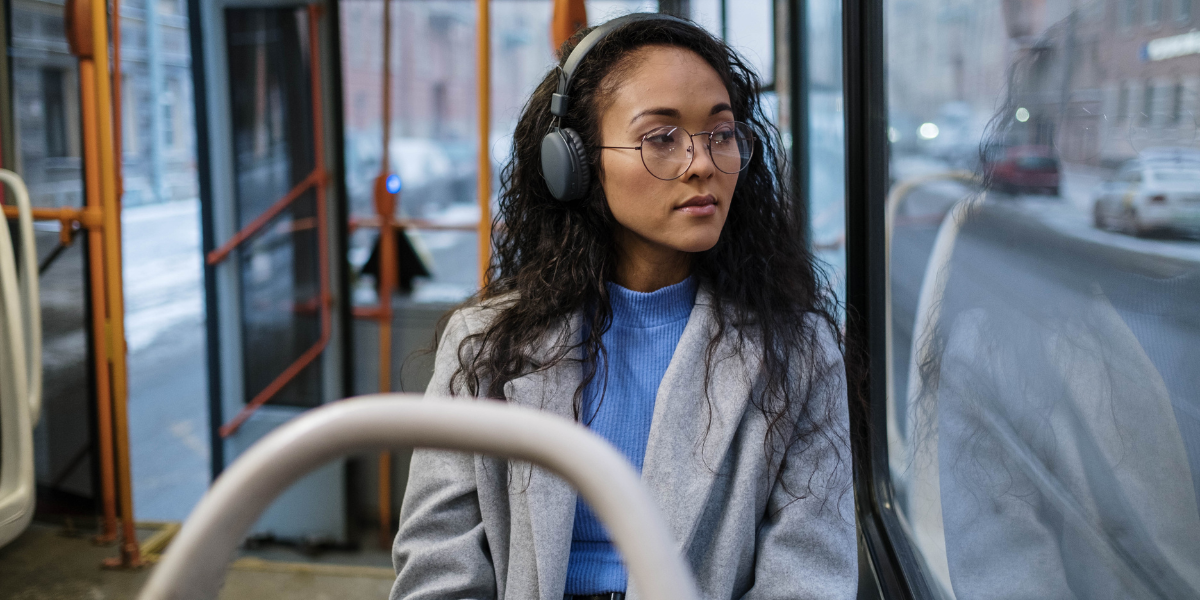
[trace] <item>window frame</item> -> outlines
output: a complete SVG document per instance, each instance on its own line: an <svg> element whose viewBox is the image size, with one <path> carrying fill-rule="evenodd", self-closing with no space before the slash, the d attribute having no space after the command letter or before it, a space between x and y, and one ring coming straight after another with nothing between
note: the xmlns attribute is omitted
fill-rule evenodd
<svg viewBox="0 0 1200 600"><path fill-rule="evenodd" d="M853 375L850 409L852 450L855 469L856 515L868 565L860 567L871 571L884 598L935 598L923 561L914 548L898 511L889 465L886 432L887 371L884 359L888 344L886 327L885 198L889 188L885 39L883 0L843 0L843 56L846 180L846 316L847 362Z"/></svg>

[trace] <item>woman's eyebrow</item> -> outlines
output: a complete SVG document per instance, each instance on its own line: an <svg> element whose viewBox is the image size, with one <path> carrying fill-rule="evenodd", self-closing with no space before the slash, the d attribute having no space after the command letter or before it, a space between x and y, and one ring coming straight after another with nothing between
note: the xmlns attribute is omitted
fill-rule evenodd
<svg viewBox="0 0 1200 600"><path fill-rule="evenodd" d="M646 116L663 116L678 119L682 118L681 112L677 109L665 107L658 107L645 110L640 112L631 119L631 124ZM718 103L711 108L710 116L718 114L724 111L732 111L732 107L727 103Z"/></svg>
<svg viewBox="0 0 1200 600"><path fill-rule="evenodd" d="M633 117L630 122L631 124L646 116L664 116L678 119L682 117L681 113L678 109L663 107L659 107L642 111Z"/></svg>

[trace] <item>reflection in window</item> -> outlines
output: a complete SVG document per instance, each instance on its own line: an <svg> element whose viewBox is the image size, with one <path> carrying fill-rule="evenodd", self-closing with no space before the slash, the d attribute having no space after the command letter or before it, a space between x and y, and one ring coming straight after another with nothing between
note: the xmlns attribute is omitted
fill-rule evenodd
<svg viewBox="0 0 1200 600"><path fill-rule="evenodd" d="M1183 22L1189 22L1192 17L1192 0L1176 0L1176 12L1175 16L1176 20Z"/></svg>
<svg viewBox="0 0 1200 600"><path fill-rule="evenodd" d="M898 506L933 585L949 598L1190 598L1200 596L1200 369L1200 310L1194 300L1200 292L1200 137L1189 104L1200 53L1156 60L1141 53L1146 42L1168 34L1147 31L1112 37L1105 21L1081 17L1114 6L1119 25L1162 21L1184 8L1153 1L1045 3L1045 12L1022 10L1043 3L1026 0L952 1L954 19L922 27L947 7L945 2L886 0L889 127L894 131L890 172L897 187L918 178L947 177L920 185L890 206L890 353L886 436ZM966 169L980 175L981 185L965 185L946 176ZM907 133L934 123L924 138Z"/></svg>

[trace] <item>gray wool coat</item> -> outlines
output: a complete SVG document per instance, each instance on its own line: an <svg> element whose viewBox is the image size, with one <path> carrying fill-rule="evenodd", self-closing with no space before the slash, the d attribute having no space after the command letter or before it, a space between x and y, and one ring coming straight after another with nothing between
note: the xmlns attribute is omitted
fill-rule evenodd
<svg viewBox="0 0 1200 600"><path fill-rule="evenodd" d="M841 355L830 331L816 326L818 355L794 370L795 383L817 368L830 376L813 400L816 412L831 408L827 432L802 452L794 451L778 479L779 460L768 463L764 442L768 424L749 400L760 379L758 350L752 341L737 352L729 335L719 340L706 402L704 369L706 349L716 330L710 294L703 286L657 394L642 476L694 574L703 599L854 599L858 577L845 378ZM564 592L577 493L554 474L528 464L462 453L416 450L392 554L397 573L391 600L507 599L520 600L561 600ZM506 401L573 418L574 393L583 376L578 362L566 361L555 367L520 377L504 386ZM485 327L493 312L484 306L459 310L450 320L438 350L428 394L451 395L460 341ZM581 319L578 314L549 336L543 350L579 334ZM637 600L638 592L631 584L628 597Z"/></svg>

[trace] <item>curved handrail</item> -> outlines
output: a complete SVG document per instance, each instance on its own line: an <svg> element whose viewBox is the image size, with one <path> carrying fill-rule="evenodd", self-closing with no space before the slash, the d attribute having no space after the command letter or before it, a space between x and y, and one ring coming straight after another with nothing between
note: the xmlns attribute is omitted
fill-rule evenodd
<svg viewBox="0 0 1200 600"><path fill-rule="evenodd" d="M889 457L893 469L902 469L907 462L905 457L907 453L902 441L906 439L906 432L900 430L894 401L896 390L891 389L894 379L894 356L893 347L890 341L893 331L891 266L892 237L900 206L910 193L924 185L940 181L955 181L968 184L979 184L980 180L978 176L968 171L959 170L934 173L915 177L899 182L892 187L885 200L885 238L884 242L885 254L885 331L889 339L885 353L886 384L887 388L886 419L889 444Z"/></svg>
<svg viewBox="0 0 1200 600"><path fill-rule="evenodd" d="M18 212L18 225L21 233L22 257L20 288L24 297L21 310L23 321L23 343L26 356L26 393L29 405L31 423L36 424L40 417L43 383L42 360L42 335L39 282L39 274L33 226L32 206L27 188L19 175L7 169L0 169L0 181L12 189Z"/></svg>
<svg viewBox="0 0 1200 600"><path fill-rule="evenodd" d="M960 231L971 215L987 198L985 190L981 196L959 200L948 211L939 227L919 290L910 349L906 403L911 413L905 439L913 445L906 447L910 469L909 484L906 488L913 537L923 549L923 556L933 581L947 597L953 597L945 539L936 439L936 428L932 427L934 434L923 439L909 435L915 423L936 423L936 403L919 401L922 390L921 365L929 363L936 349L934 334L941 317L941 311L949 277L950 266Z"/></svg>
<svg viewBox="0 0 1200 600"><path fill-rule="evenodd" d="M10 232L6 221L0 221L0 430L0 533L0 546L4 546L23 531L32 518L34 500L33 427L28 399L28 372L26 368L26 347L16 265Z"/></svg>
<svg viewBox="0 0 1200 600"><path fill-rule="evenodd" d="M223 573L245 533L271 501L300 477L335 458L363 451L384 448L419 447L494 454L541 465L574 485L602 519L627 565L633 583L647 600L694 600L698 598L693 579L650 496L622 454L599 437L575 423L544 412L506 404L481 401L431 399L412 394L379 394L334 403L308 412L271 432L248 450L223 473L193 511L140 594L139 600L206 600L215 598L223 582Z"/></svg>

